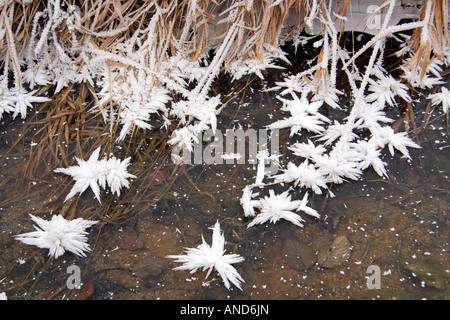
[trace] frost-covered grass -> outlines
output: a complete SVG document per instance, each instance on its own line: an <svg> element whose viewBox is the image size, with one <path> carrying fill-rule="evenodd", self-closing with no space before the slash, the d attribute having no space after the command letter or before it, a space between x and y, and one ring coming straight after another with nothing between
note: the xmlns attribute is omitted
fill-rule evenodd
<svg viewBox="0 0 450 320"><path fill-rule="evenodd" d="M342 43L340 25L349 19L346 7L335 8L330 1L158 1L20 1L6 0L0 2L1 13L0 20L1 63L0 76L0 119L7 117L27 119L35 104L44 103L53 111L52 120L73 112L63 98L75 89L88 91L95 102L81 112L86 119L101 117L109 147L123 148L126 159L98 160L100 149L96 149L87 161L77 157L78 166L72 166L72 159L64 159L65 167L55 167L50 171L71 175L76 181L66 200L90 187L100 203L100 187L108 187L119 197L122 186L129 187L128 178L138 177L127 172L133 152L142 141L132 140L142 132L164 133L166 149L175 146L191 151L200 133L209 129L216 130L221 111L226 107L225 93L213 94L211 89L220 74L229 74L233 81L252 74L264 80L264 71L269 68L280 68L280 62L291 64L281 46L289 40L296 48L308 44L307 30L315 23L321 26L320 40L312 40L320 50L318 55L311 58L314 63L295 74L289 73L270 90L277 93L282 106L279 111L281 118L266 126L270 130L289 130L291 141L289 148L296 157L289 162L281 165L279 175L266 176L262 165L258 171L255 184L244 187L241 202L245 216L257 216L248 226L285 219L303 227L300 211L319 218L315 210L306 206L309 194L331 192L330 186L362 178L366 170L373 169L381 177L388 177L389 171L381 157L383 149L409 159L409 148L421 148L406 132L394 130L392 123L398 119L389 118L385 111L407 104L414 108L416 92L426 93L432 104L447 114L450 102L448 90L443 85L441 73L450 64L450 50L448 44L448 6L445 0L423 2L415 18L400 25L392 25L392 16L400 1L380 1L382 19L375 35L357 51L347 50ZM385 48L387 40L399 42L400 50L396 52L400 67L394 71L386 63ZM281 184L287 190L278 195L268 188L254 194L252 188ZM341 119L332 119L322 111L329 107L343 115ZM303 192L302 199L291 199L288 188L297 188ZM338 85L337 73L345 75L339 82L345 83L349 96ZM367 55L367 61L362 67L355 62L361 55ZM60 122L61 134L69 135L66 122ZM77 148L81 147L81 137L77 136ZM77 150L77 154L84 154L87 150Z"/></svg>

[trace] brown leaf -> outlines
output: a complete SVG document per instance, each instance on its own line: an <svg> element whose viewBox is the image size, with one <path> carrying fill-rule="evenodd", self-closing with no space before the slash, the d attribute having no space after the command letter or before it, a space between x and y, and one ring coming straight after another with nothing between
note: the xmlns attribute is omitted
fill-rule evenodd
<svg viewBox="0 0 450 320"><path fill-rule="evenodd" d="M346 236L337 236L331 244L330 246L326 247L319 251L318 262L321 267L328 268L333 268L338 266L342 264L347 261L350 255L351 249L351 245L349 241Z"/></svg>

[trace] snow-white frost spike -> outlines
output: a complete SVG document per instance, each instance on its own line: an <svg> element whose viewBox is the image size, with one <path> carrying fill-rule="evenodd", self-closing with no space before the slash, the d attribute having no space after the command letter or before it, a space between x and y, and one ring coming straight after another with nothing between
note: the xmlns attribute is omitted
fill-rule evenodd
<svg viewBox="0 0 450 320"><path fill-rule="evenodd" d="M28 109L33 107L32 103L39 103L43 102L50 101L50 99L45 97L33 96L38 91L36 90L27 93L23 88L19 90L15 88L8 89L0 87L0 121L2 118L3 112L13 113L12 117L15 118L19 113L22 119L26 119L27 111Z"/></svg>
<svg viewBox="0 0 450 320"><path fill-rule="evenodd" d="M127 172L127 168L131 162L129 157L122 161L114 157L107 160L103 159L98 161L100 150L99 146L92 154L87 161L76 158L79 166L72 166L68 168L57 168L53 172L71 175L76 182L65 199L66 201L78 193L82 194L89 186L97 199L101 204L100 195L100 186L105 189L107 184L113 193L115 193L120 197L120 191L122 187L130 188L128 178L135 178L137 177Z"/></svg>
<svg viewBox="0 0 450 320"><path fill-rule="evenodd" d="M315 210L307 206L308 202L308 196L309 196L308 192L306 192L300 204L296 210L297 211L302 211L307 214L309 215L317 218L320 219L320 217L319 213Z"/></svg>
<svg viewBox="0 0 450 320"><path fill-rule="evenodd" d="M242 291L241 282L245 282L237 271L232 265L233 264L244 261L245 259L237 254L225 254L226 250L224 248L225 241L224 236L220 229L220 223L217 221L213 229L212 244L210 247L205 241L202 234L202 242L197 248L185 248L186 255L168 255L167 258L176 259L175 262L184 263L180 266L173 269L176 270L190 270L190 273L194 273L201 267L204 272L207 268L208 270L206 277L207 279L213 269L214 269L218 272L222 279L226 288L230 290L230 282L232 283Z"/></svg>
<svg viewBox="0 0 450 320"><path fill-rule="evenodd" d="M71 190L64 200L65 202L78 193L82 194L89 186L97 199L101 204L100 197L100 188L98 182L99 178L102 174L103 167L101 162L98 161L100 150L99 146L91 155L87 161L75 157L78 164L78 166L72 166L68 168L58 168L53 171L57 173L63 173L72 176L75 181L75 183Z"/></svg>
<svg viewBox="0 0 450 320"><path fill-rule="evenodd" d="M308 194L306 194L303 200L297 200L291 201L291 197L288 190L278 195L275 194L273 190L269 190L269 195L259 200L258 208L260 209L260 213L256 217L247 227L247 229L257 224L262 224L268 221L275 223L282 219L284 219L302 228L304 220L297 214L292 211L302 211L312 216L319 217L318 213L313 209L306 206Z"/></svg>
<svg viewBox="0 0 450 320"><path fill-rule="evenodd" d="M258 161L257 170L255 181L255 185L261 185L265 176L265 162L269 157L269 153L267 150L263 149L263 150L258 151L257 158Z"/></svg>
<svg viewBox="0 0 450 320"><path fill-rule="evenodd" d="M327 180L325 175L320 169L316 169L314 165L308 163L307 159L298 166L291 162L287 163L287 169L283 170L284 172L281 174L274 176L276 183L285 182L287 183L294 182L294 186L305 187L312 189L316 194L322 194L321 188L327 189Z"/></svg>
<svg viewBox="0 0 450 320"><path fill-rule="evenodd" d="M122 161L114 157L107 160L103 160L105 164L105 171L106 181L112 192L117 194L117 196L120 196L120 191L122 187L129 188L129 183L128 178L135 178L137 177L127 172L127 167L129 166L131 158L129 157Z"/></svg>
<svg viewBox="0 0 450 320"><path fill-rule="evenodd" d="M375 102L384 108L386 104L391 106L395 106L395 96L399 96L405 101L410 102L411 99L407 91L408 87L404 84L396 80L390 75L388 76L379 76L381 77L377 82L373 80L369 80L371 84L368 89L371 93L366 96L366 100L369 102Z"/></svg>
<svg viewBox="0 0 450 320"><path fill-rule="evenodd" d="M432 94L428 96L428 99L430 99L432 103L432 105L437 105L441 104L443 112L446 113L449 111L450 107L450 90L443 86L441 88L441 92L439 92Z"/></svg>
<svg viewBox="0 0 450 320"><path fill-rule="evenodd" d="M49 255L57 258L67 251L71 252L80 257L86 257L85 252L90 252L91 250L87 241L87 232L84 230L99 222L79 218L72 220L67 220L60 215L53 215L51 220L45 220L30 214L31 219L36 223L35 231L22 234L16 236L15 239L20 241L28 245L33 245L42 248L49 249Z"/></svg>
<svg viewBox="0 0 450 320"><path fill-rule="evenodd" d="M387 126L379 129L378 133L376 137L381 145L388 145L389 152L394 156L394 148L401 152L406 158L411 159L407 148L422 148L408 137L406 132L396 132L396 134L392 128Z"/></svg>
<svg viewBox="0 0 450 320"><path fill-rule="evenodd" d="M131 101L132 94L129 100L120 113L120 121L123 126L121 131L117 140L120 141L124 140L125 136L131 131L133 126L136 126L142 129L146 129L150 130L154 127L148 123L152 114L154 114L160 111L167 111L165 106L171 99L168 90L154 87L150 95L149 94L143 102L137 99Z"/></svg>
<svg viewBox="0 0 450 320"><path fill-rule="evenodd" d="M241 204L244 211L244 215L247 217L251 217L255 216L255 213L254 208L259 205L259 201L257 200L252 200L253 197L258 195L258 193L254 194L253 193L251 186L245 186L243 192L243 194L240 200L240 204Z"/></svg>

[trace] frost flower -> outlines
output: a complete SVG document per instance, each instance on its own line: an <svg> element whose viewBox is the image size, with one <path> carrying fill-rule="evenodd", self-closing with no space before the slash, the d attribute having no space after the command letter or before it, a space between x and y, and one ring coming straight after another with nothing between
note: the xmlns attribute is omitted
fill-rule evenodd
<svg viewBox="0 0 450 320"><path fill-rule="evenodd" d="M120 113L121 123L123 126L117 141L123 141L125 137L132 129L134 125L142 129L152 130L153 126L148 123L151 117L151 115L160 111L165 111L167 102L171 100L168 90L155 87L144 101L136 99L128 102Z"/></svg>
<svg viewBox="0 0 450 320"><path fill-rule="evenodd" d="M354 144L354 148L362 155L362 160L360 163L360 169L364 170L370 166L374 167L373 168L379 176L383 177L383 176L387 178L388 176L385 166L387 164L381 160L381 150L379 146L373 138L368 141L360 140Z"/></svg>
<svg viewBox="0 0 450 320"><path fill-rule="evenodd" d="M241 282L245 282L244 281L232 264L244 261L242 257L237 254L224 254L226 250L224 248L225 239L223 233L221 233L219 221L217 221L213 229L212 246L207 245L202 235L202 243L196 248L186 248L186 255L170 255L166 257L172 259L178 259L174 262L184 263L180 266L173 269L176 270L190 270L190 273L195 273L199 268L208 269L206 277L207 279L211 272L214 268L218 272L222 279L226 288L230 290L230 282L232 283L242 291Z"/></svg>
<svg viewBox="0 0 450 320"><path fill-rule="evenodd" d="M129 166L131 157L129 157L122 161L114 157L103 161L105 165L105 170L104 174L106 181L112 192L117 194L117 196L120 196L120 191L122 187L129 188L129 183L128 178L135 178L137 177L127 172L127 167ZM102 183L102 187L105 188L103 181Z"/></svg>
<svg viewBox="0 0 450 320"><path fill-rule="evenodd" d="M445 87L441 87L441 92L435 93L428 96L428 99L431 99L432 105L435 105L442 104L442 109L444 113L448 112L450 108L450 90L449 90Z"/></svg>
<svg viewBox="0 0 450 320"><path fill-rule="evenodd" d="M78 193L82 194L89 186L99 202L100 202L100 189L98 183L99 176L101 175L102 168L101 164L98 160L100 149L100 147L93 152L87 161L75 157L75 158L79 166L72 166L68 168L58 168L53 171L57 173L63 173L72 176L75 181L75 183L68 195L66 197L64 201L66 201Z"/></svg>
<svg viewBox="0 0 450 320"><path fill-rule="evenodd" d="M292 211L303 211L308 214L319 218L319 214L313 209L306 206L308 193L306 193L302 201L296 200L292 201L288 191L283 192L282 194L276 195L273 190L269 190L269 195L259 201L260 214L258 214L254 220L246 227L249 228L257 224L262 224L268 221L275 223L281 219L287 220L300 227L303 227L304 220L297 214Z"/></svg>
<svg viewBox="0 0 450 320"><path fill-rule="evenodd" d="M194 118L200 121L200 123L211 127L214 133L217 127L217 119L216 115L219 113L220 109L219 107L221 103L220 95L210 98L206 98L203 96L199 95L197 96L193 96L190 101L186 101L182 100L172 105L172 109L170 113L176 116L181 119L181 123L184 124L192 118Z"/></svg>
<svg viewBox="0 0 450 320"><path fill-rule="evenodd" d="M361 170L359 169L358 154L349 152L347 155L341 156L331 151L330 154L325 154L321 156L314 159L316 167L320 168L320 171L324 173L327 177L327 181L332 183L339 184L343 183L345 178L348 178L353 180L357 180L361 174Z"/></svg>
<svg viewBox="0 0 450 320"><path fill-rule="evenodd" d="M322 126L323 123L317 115L310 115L304 111L300 111L292 113L291 117L276 121L266 127L272 130L277 129L291 128L290 131L290 136L291 138L294 134L299 135L301 134L301 130L304 129L311 132L320 133L324 131L324 129Z"/></svg>
<svg viewBox="0 0 450 320"><path fill-rule="evenodd" d="M395 133L391 127L386 126L379 129L378 134L374 137L379 144L384 147L387 144L390 152L393 157L394 155L394 148L400 151L406 158L410 159L409 152L407 148L422 148L408 137L406 132L399 132Z"/></svg>
<svg viewBox="0 0 450 320"><path fill-rule="evenodd" d="M317 157L320 157L325 151L326 153L326 148L322 145L317 145L317 146L310 140L308 140L308 143L295 143L288 147L288 149L292 151L294 155L308 159L313 159Z"/></svg>
<svg viewBox="0 0 450 320"><path fill-rule="evenodd" d="M32 103L39 103L49 101L51 100L45 97L33 96L38 91L36 90L29 92L15 88L7 89L0 87L0 121L2 118L3 112L13 112L13 118L20 114L22 119L26 118L28 108L32 108Z"/></svg>
<svg viewBox="0 0 450 320"><path fill-rule="evenodd" d="M286 88L280 94L282 95L291 94L295 92L301 92L306 91L305 89L308 85L308 83L302 78L297 75L294 76L290 75L285 78L283 82L276 82L277 88L276 86L277 89Z"/></svg>
<svg viewBox="0 0 450 320"><path fill-rule="evenodd" d="M252 188L249 186L245 186L244 191L243 189L243 194L240 200L240 204L241 204L243 209L245 217L255 216L254 206L255 208L259 203L260 202L256 200L252 200L253 197L259 195L257 194L259 193L253 194Z"/></svg>
<svg viewBox="0 0 450 320"><path fill-rule="evenodd" d="M410 103L411 99L407 91L408 87L404 84L396 80L391 76L382 76L378 82L371 80L371 84L368 89L371 93L366 96L367 102L375 102L379 105L383 107L387 104L391 106L395 106L395 96L399 96L406 101Z"/></svg>
<svg viewBox="0 0 450 320"><path fill-rule="evenodd" d="M319 101L311 102L303 95L300 99L296 94L292 94L293 100L290 100L279 98L283 103L282 111L287 111L290 113L290 117L274 122L267 127L270 129L276 129L291 128L291 137L295 134L300 135L300 131L303 129L307 130L311 132L320 133L325 130L322 126L324 122L329 122L329 119L318 112L324 101Z"/></svg>
<svg viewBox="0 0 450 320"><path fill-rule="evenodd" d="M79 218L70 221L59 215L54 215L51 220L48 221L30 214L31 219L38 225L33 227L37 230L35 231L22 234L16 236L16 239L28 245L34 245L40 248L44 248L49 249L49 255L57 258L62 255L65 251L70 251L78 256L85 257L85 252L90 252L91 250L87 242L87 232L84 230L99 222L97 221L92 221Z"/></svg>
<svg viewBox="0 0 450 320"><path fill-rule="evenodd" d="M317 169L316 169L314 165L308 163L308 159L297 166L290 161L287 165L287 169L283 170L283 173L274 177L276 183L283 182L294 182L294 186L306 187L311 189L317 194L322 194L321 188L327 189L327 181L324 173Z"/></svg>
<svg viewBox="0 0 450 320"><path fill-rule="evenodd" d="M300 204L296 210L297 211L303 211L303 212L308 214L309 215L317 218L320 219L320 217L319 213L315 210L307 206L308 202L308 196L309 196L308 192L306 192L303 198L300 202Z"/></svg>
<svg viewBox="0 0 450 320"><path fill-rule="evenodd" d="M129 165L130 157L122 161L114 157L107 160L98 160L100 150L99 146L92 154L87 161L77 158L76 159L79 166L72 166L68 168L57 168L53 172L71 175L76 182L65 199L66 201L78 193L82 194L89 186L100 203L100 186L105 189L107 183L112 192L120 196L120 191L122 187L130 188L128 178L135 178L137 177L127 172L127 168Z"/></svg>

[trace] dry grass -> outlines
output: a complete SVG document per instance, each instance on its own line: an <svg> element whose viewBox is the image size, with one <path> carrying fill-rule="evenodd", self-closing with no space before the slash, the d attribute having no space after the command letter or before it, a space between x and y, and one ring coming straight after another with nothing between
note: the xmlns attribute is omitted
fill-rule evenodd
<svg viewBox="0 0 450 320"><path fill-rule="evenodd" d="M423 78L429 64L434 58L438 58L442 59L445 53L445 49L448 45L448 6L447 1L433 0L427 2L427 5L423 6L420 12L420 19L426 22L425 26L416 29L412 36L412 41L411 45L414 49L415 53L411 60L406 65L407 68L411 70L419 68L421 71L421 77ZM432 53L432 47L434 53Z"/></svg>

